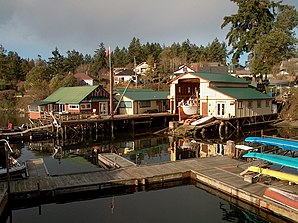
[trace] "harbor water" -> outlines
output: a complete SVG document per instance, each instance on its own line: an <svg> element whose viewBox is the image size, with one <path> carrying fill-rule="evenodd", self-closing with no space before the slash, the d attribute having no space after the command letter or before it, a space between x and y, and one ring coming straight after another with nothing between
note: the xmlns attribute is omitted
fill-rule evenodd
<svg viewBox="0 0 298 223"><path fill-rule="evenodd" d="M27 222L62 223L89 222L188 222L270 222L284 222L286 221L268 213L262 213L254 208L240 202L232 202L226 195L222 195L219 191L212 191L196 182L177 182L170 186L158 185L152 189L123 191L111 191L107 194L83 194L79 197L75 196L49 202L41 202L37 204L10 204L6 211L1 217L0 222ZM61 175L65 174L95 171L106 171L99 164L96 156L100 153L116 153L139 165L166 162L173 162L177 160L193 158L199 159L207 157L227 155L224 143L215 140L181 139L170 136L146 133L133 136L128 132L111 140L106 140L98 142L91 142L87 140L81 144L62 147L57 147L53 141L11 142L14 149L20 151L20 161L38 158L43 158L46 168L50 175ZM237 139L240 143L247 136L258 136L259 132L252 132ZM273 132L278 135L278 130Z"/></svg>
<svg viewBox="0 0 298 223"><path fill-rule="evenodd" d="M93 197L85 200L75 201L65 203L62 201L56 203L44 204L38 206L12 210L2 222L10 222L19 223L23 222L38 223L42 222L45 223L81 223L85 222L120 223L137 223L141 222L145 223L160 222L178 223L185 222L268 222L248 211L242 209L207 192L192 185L182 185L169 188L149 191L136 192L131 194L120 195L97 198Z"/></svg>

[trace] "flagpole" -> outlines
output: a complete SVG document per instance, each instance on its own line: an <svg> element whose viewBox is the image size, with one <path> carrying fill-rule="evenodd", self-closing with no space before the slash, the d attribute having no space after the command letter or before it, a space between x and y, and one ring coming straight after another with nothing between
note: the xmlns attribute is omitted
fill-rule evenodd
<svg viewBox="0 0 298 223"><path fill-rule="evenodd" d="M109 61L109 65L110 79L110 108L111 124L111 137L114 138L114 123L113 121L114 117L113 100L113 85L114 81L112 69L111 62L111 57L110 46L108 50Z"/></svg>

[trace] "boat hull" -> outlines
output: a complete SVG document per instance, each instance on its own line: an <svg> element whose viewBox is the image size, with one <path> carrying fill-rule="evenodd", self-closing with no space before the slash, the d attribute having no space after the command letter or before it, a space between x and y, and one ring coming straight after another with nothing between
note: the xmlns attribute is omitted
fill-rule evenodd
<svg viewBox="0 0 298 223"><path fill-rule="evenodd" d="M274 177L280 180L285 180L294 183L298 184L298 175L296 175L289 173L273 170L268 169L255 166L251 166L248 168L248 172L249 171L257 173L260 173L264 175L268 175L269 176Z"/></svg>
<svg viewBox="0 0 298 223"><path fill-rule="evenodd" d="M298 209L298 197L296 194L292 194L275 188L269 188L265 191L263 196L267 198L283 205L293 209L297 211Z"/></svg>
<svg viewBox="0 0 298 223"><path fill-rule="evenodd" d="M255 158L259 159L273 163L284 166L286 166L298 169L298 160L297 158L289 157L281 155L271 154L267 154L254 152L250 152L244 155L243 156L243 157L248 158Z"/></svg>
<svg viewBox="0 0 298 223"><path fill-rule="evenodd" d="M276 146L284 150L297 151L298 153L298 141L294 140L284 139L278 138L264 137L266 138L260 137L247 137L245 140L245 142L251 143L255 143L265 145L272 146Z"/></svg>
<svg viewBox="0 0 298 223"><path fill-rule="evenodd" d="M183 105L185 106L179 106L178 109L180 120L184 120L191 117L192 116L198 114L198 111L197 106L187 106Z"/></svg>
<svg viewBox="0 0 298 223"><path fill-rule="evenodd" d="M26 165L23 163L18 162L16 165L10 168L9 169L9 176L13 178L15 177L19 177L23 175L24 174L26 174ZM7 168L1 168L0 171L0 179L6 178L7 176Z"/></svg>

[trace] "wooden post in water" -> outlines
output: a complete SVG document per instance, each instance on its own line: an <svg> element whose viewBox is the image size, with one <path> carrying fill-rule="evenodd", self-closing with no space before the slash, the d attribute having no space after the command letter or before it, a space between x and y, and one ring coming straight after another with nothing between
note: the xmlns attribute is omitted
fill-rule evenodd
<svg viewBox="0 0 298 223"><path fill-rule="evenodd" d="M9 165L8 151L9 153L8 148L7 142L5 142L5 148L4 146L5 150L6 163L7 177L7 190L9 196L10 194L10 180Z"/></svg>
<svg viewBox="0 0 298 223"><path fill-rule="evenodd" d="M97 142L98 139L98 124L96 121L95 126L95 138Z"/></svg>
<svg viewBox="0 0 298 223"><path fill-rule="evenodd" d="M240 124L239 119L236 120L236 124L237 128L236 126L237 132L237 137L239 135L240 129Z"/></svg>

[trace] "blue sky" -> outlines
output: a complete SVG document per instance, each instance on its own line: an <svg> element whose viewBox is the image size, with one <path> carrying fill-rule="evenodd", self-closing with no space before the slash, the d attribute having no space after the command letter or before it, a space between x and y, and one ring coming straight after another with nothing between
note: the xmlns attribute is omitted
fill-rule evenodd
<svg viewBox="0 0 298 223"><path fill-rule="evenodd" d="M207 0L203 1L193 0L153 0L149 1L131 0L111 0L107 1L97 0L0 0L0 42L7 51L15 51L23 58L35 59L39 55L46 60L51 57L51 53L57 46L61 54L74 49L84 54L88 53L93 55L95 50L101 42L113 49L117 46L127 48L133 37L138 37L143 45L147 42L152 43L156 42L168 46L175 42L182 42L188 39L195 44L205 46L216 38L224 42L228 29L220 29L224 16L236 13L238 7L229 0ZM284 0L285 4L293 5L298 9L298 0Z"/></svg>

